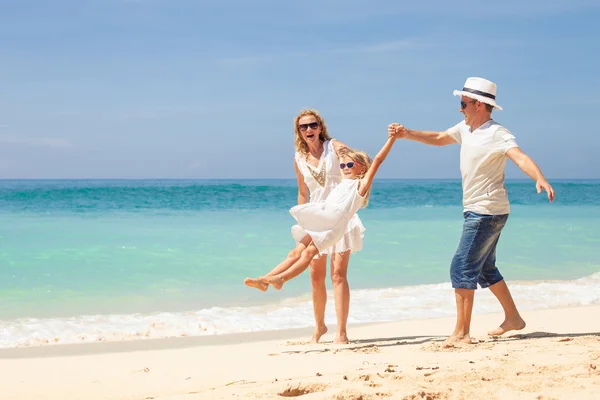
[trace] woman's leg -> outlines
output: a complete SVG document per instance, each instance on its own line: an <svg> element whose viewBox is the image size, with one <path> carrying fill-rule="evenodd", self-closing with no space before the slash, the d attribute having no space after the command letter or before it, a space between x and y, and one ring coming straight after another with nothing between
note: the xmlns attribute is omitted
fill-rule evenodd
<svg viewBox="0 0 600 400"><path fill-rule="evenodd" d="M264 276L274 276L282 273L288 269L300 258L302 253L310 243L311 239L309 235L306 235L297 245L293 250L289 252L286 258L279 264ZM244 280L244 284L250 287L258 289L262 291L266 291L269 285L261 279L262 277L257 278L247 278Z"/></svg>
<svg viewBox="0 0 600 400"><path fill-rule="evenodd" d="M327 328L325 324L325 314L327 299L326 282L327 268L327 255L322 255L313 259L310 265L310 272L312 291L312 295L313 309L315 321L315 330L311 339L311 343L318 343L321 337L327 332Z"/></svg>
<svg viewBox="0 0 600 400"><path fill-rule="evenodd" d="M351 252L347 250L346 252L333 254L331 258L331 274L333 286L336 311L337 321L338 327L336 337L333 343L348 343L347 330L347 322L349 313L350 297L350 292L347 277L348 266Z"/></svg>

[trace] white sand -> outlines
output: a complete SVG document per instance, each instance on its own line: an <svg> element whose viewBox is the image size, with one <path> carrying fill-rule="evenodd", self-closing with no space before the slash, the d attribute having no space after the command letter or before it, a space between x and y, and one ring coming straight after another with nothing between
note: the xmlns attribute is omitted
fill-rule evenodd
<svg viewBox="0 0 600 400"><path fill-rule="evenodd" d="M303 341L310 337L311 330L302 330L208 337L56 346L0 350L0 400L32 399L64 400L125 399L187 400L208 399L276 399L285 396L311 399L600 399L600 306L524 312L528 327L497 340L486 338L485 333L502 322L502 314L473 315L472 335L481 340L478 344L445 348L441 342L454 328L453 318L385 323L349 327L351 343L347 345L332 345L333 331L324 336L322 344L307 344Z"/></svg>

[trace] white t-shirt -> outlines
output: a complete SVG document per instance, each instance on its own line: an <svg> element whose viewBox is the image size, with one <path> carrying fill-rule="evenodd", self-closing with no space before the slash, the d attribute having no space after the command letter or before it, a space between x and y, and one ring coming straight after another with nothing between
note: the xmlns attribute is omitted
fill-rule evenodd
<svg viewBox="0 0 600 400"><path fill-rule="evenodd" d="M471 211L483 214L494 215L508 214L510 210L508 196L504 181L505 177L504 173L506 162L506 152L518 146L513 135L506 128L491 119L472 132L469 126L463 121L445 131L461 145L460 158L460 168L462 176L463 198L464 211Z"/></svg>

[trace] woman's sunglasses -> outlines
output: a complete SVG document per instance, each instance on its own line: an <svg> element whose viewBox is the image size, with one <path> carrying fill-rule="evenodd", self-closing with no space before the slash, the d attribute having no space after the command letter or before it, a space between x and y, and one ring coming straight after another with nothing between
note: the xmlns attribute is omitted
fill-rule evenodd
<svg viewBox="0 0 600 400"><path fill-rule="evenodd" d="M346 163L340 163L340 167L341 169L345 169L347 167L350 169L354 167L355 163L353 162L350 162Z"/></svg>
<svg viewBox="0 0 600 400"><path fill-rule="evenodd" d="M305 124L299 124L298 127L300 131L306 131L309 127L313 130L315 130L319 127L319 123L317 122L311 122L313 123Z"/></svg>

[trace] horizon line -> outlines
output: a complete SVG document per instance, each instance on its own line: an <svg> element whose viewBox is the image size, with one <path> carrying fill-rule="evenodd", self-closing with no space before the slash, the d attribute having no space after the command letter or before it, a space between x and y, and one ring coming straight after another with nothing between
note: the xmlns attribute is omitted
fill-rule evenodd
<svg viewBox="0 0 600 400"><path fill-rule="evenodd" d="M294 180L298 179L294 177L288 178L117 178L114 177L110 178L0 178L0 181L85 181L118 181L200 181L217 180L224 181L231 180L229 181L268 180ZM404 180L426 180L449 181L462 181L462 178L434 178L430 177L428 178L378 178L377 181ZM548 181L587 180L587 181L600 180L600 177L594 178L574 178L547 178ZM525 177L521 178L505 178L506 181L533 181L532 179Z"/></svg>

